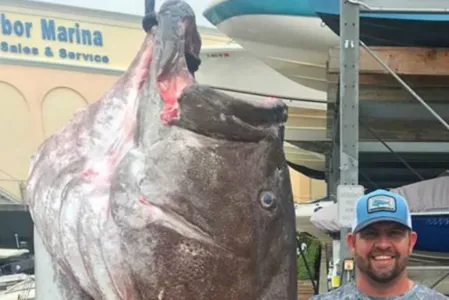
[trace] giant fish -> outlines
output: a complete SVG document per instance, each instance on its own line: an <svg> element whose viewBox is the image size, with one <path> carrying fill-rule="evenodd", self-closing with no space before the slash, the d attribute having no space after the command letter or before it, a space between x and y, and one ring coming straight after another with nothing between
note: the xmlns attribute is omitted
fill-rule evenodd
<svg viewBox="0 0 449 300"><path fill-rule="evenodd" d="M38 234L51 258L55 282L65 300L292 300L297 298L295 220L289 173L283 149L283 127L287 117L287 106L279 100L252 102L235 98L197 83L186 64L186 55L199 58L201 42L191 7L183 1L165 1L157 14L157 24L148 32L140 49L128 69L101 99L75 114L66 126L44 141L32 158L26 189L26 199Z"/></svg>

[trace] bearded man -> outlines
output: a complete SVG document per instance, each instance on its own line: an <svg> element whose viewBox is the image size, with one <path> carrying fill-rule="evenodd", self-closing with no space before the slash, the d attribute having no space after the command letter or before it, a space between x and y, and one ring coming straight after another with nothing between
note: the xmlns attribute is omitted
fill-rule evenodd
<svg viewBox="0 0 449 300"><path fill-rule="evenodd" d="M346 241L354 259L357 273L355 282L350 282L328 293L311 297L310 300L369 300L373 299L380 300L418 300L422 299L431 300L449 299L447 297L423 285L413 282L408 276L406 269L409 258L417 241L417 234L413 231L410 212L407 201L399 195L385 190L377 190L359 198L356 203L355 210L355 217L352 227L352 231L346 236Z"/></svg>

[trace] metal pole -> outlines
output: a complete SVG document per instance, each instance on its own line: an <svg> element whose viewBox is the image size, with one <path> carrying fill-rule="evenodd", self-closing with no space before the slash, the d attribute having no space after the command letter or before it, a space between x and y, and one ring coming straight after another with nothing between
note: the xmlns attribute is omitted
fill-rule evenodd
<svg viewBox="0 0 449 300"><path fill-rule="evenodd" d="M334 128L336 132L333 135L333 143L332 154L330 178L329 179L330 199L335 202L339 203L337 197L337 190L340 180L340 151L338 131L339 122L337 119L334 123ZM331 276L331 288L338 288L341 283L341 279L339 279L341 275L341 269L342 265L341 260L340 250L342 239L338 234L336 237L332 237L332 254L333 268ZM344 237L343 242L344 244Z"/></svg>
<svg viewBox="0 0 449 300"><path fill-rule="evenodd" d="M360 9L359 5L354 5L346 0L340 0L340 104L339 121L340 135L340 185L344 185L354 186L358 185L358 144L359 132L358 128L359 122L359 34L359 19ZM341 227L340 236L341 243L340 248L340 270L344 260L353 258L345 242L345 237L350 231L349 227ZM342 201L338 200L339 212L340 216L343 211L348 209ZM346 276L341 276L341 284L345 284L350 279Z"/></svg>

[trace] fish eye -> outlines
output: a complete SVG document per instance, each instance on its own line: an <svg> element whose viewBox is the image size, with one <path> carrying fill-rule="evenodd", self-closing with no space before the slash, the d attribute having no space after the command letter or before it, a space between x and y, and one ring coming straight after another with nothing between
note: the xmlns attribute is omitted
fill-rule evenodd
<svg viewBox="0 0 449 300"><path fill-rule="evenodd" d="M260 194L260 198L259 199L261 204L263 208L268 209L274 208L275 207L277 203L275 195L271 192L267 191L265 191Z"/></svg>

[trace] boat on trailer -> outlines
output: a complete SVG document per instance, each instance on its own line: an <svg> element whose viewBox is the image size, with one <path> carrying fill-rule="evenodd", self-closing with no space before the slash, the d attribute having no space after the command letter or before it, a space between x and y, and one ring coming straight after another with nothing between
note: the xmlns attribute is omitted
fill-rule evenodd
<svg viewBox="0 0 449 300"><path fill-rule="evenodd" d="M295 1L285 0L213 0L202 15L222 32L274 69L286 77L302 85L321 91L323 99L326 99L327 84L326 69L330 48L339 46L340 0L299 0ZM414 13L410 12L398 13L361 11L360 16L360 40L369 46L433 47L449 47L449 36L446 31L449 24L449 13Z"/></svg>

